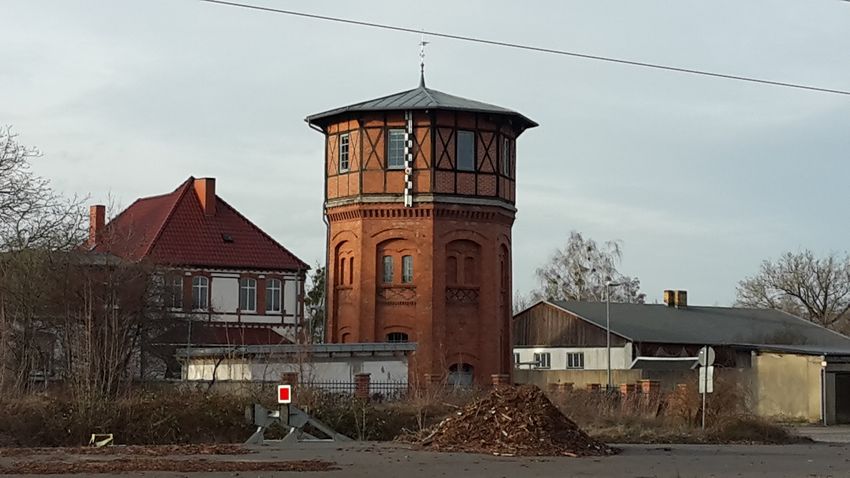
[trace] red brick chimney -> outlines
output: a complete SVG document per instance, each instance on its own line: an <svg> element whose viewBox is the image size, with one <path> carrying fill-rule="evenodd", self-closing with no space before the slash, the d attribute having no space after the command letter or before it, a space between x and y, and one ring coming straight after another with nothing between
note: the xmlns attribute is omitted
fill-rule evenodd
<svg viewBox="0 0 850 478"><path fill-rule="evenodd" d="M215 178L196 178L194 181L194 189L201 203L201 205L205 215L212 216L216 214L216 201Z"/></svg>
<svg viewBox="0 0 850 478"><path fill-rule="evenodd" d="M90 208L89 231L89 244L92 246L96 245L100 235L102 232L105 225L105 205L92 205Z"/></svg>

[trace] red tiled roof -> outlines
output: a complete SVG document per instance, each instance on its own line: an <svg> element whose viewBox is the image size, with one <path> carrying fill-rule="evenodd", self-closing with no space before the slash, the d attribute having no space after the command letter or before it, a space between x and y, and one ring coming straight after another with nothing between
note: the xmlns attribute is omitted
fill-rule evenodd
<svg viewBox="0 0 850 478"><path fill-rule="evenodd" d="M204 346L247 345L270 345L291 344L292 342L268 327L251 328L242 326L218 326L193 323L190 336L186 324L180 323L153 340L152 344L187 346L197 347Z"/></svg>
<svg viewBox="0 0 850 478"><path fill-rule="evenodd" d="M91 250L97 252L110 253L128 260L150 259L156 263L175 266L213 267L231 269L270 270L305 270L309 267L223 200L216 195L216 210L214 215L206 215L193 186L195 178L191 177L170 194L139 199L106 225L103 232L98 235L98 242Z"/></svg>

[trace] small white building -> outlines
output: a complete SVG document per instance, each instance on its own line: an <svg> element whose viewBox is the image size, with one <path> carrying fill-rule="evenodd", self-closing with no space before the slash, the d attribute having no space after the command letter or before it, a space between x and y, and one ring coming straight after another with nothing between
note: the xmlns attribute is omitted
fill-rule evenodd
<svg viewBox="0 0 850 478"><path fill-rule="evenodd" d="M177 351L177 357L183 364L183 380L191 382L269 382L278 383L285 374L297 373L299 383L315 385L319 388L354 383L355 375L368 373L373 383L408 384L409 355L416 349L416 343L351 343L346 344L278 345L249 345L224 349L220 347L196 348L185 348Z"/></svg>

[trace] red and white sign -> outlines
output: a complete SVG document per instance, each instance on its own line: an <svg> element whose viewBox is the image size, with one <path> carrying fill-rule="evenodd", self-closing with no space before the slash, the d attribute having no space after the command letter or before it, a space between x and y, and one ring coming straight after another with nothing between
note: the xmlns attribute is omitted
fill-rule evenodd
<svg viewBox="0 0 850 478"><path fill-rule="evenodd" d="M292 399L292 385L278 385L278 404L287 404L291 403Z"/></svg>

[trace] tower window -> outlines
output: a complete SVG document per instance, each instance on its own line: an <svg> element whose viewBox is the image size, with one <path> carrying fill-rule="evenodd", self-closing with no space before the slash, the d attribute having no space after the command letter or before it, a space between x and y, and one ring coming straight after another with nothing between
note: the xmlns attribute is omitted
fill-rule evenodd
<svg viewBox="0 0 850 478"><path fill-rule="evenodd" d="M387 342L392 343L404 343L408 342L408 334L401 332L394 332L387 334Z"/></svg>
<svg viewBox="0 0 850 478"><path fill-rule="evenodd" d="M469 131L457 131L457 149L456 153L457 163L457 169L464 171L475 171L474 142L475 136L473 132Z"/></svg>
<svg viewBox="0 0 850 478"><path fill-rule="evenodd" d="M512 165L511 148L510 138L503 138L502 145L502 174L507 177L511 177L511 167Z"/></svg>
<svg viewBox="0 0 850 478"><path fill-rule="evenodd" d="M383 277L382 283L393 283L393 257L388 255L385 256L383 256Z"/></svg>
<svg viewBox="0 0 850 478"><path fill-rule="evenodd" d="M409 255L402 256L402 283L413 283L413 256Z"/></svg>
<svg viewBox="0 0 850 478"><path fill-rule="evenodd" d="M339 172L345 172L349 171L349 133L339 135Z"/></svg>
<svg viewBox="0 0 850 478"><path fill-rule="evenodd" d="M405 161L404 154L405 130L401 129L389 129L388 134L387 169L403 169Z"/></svg>

